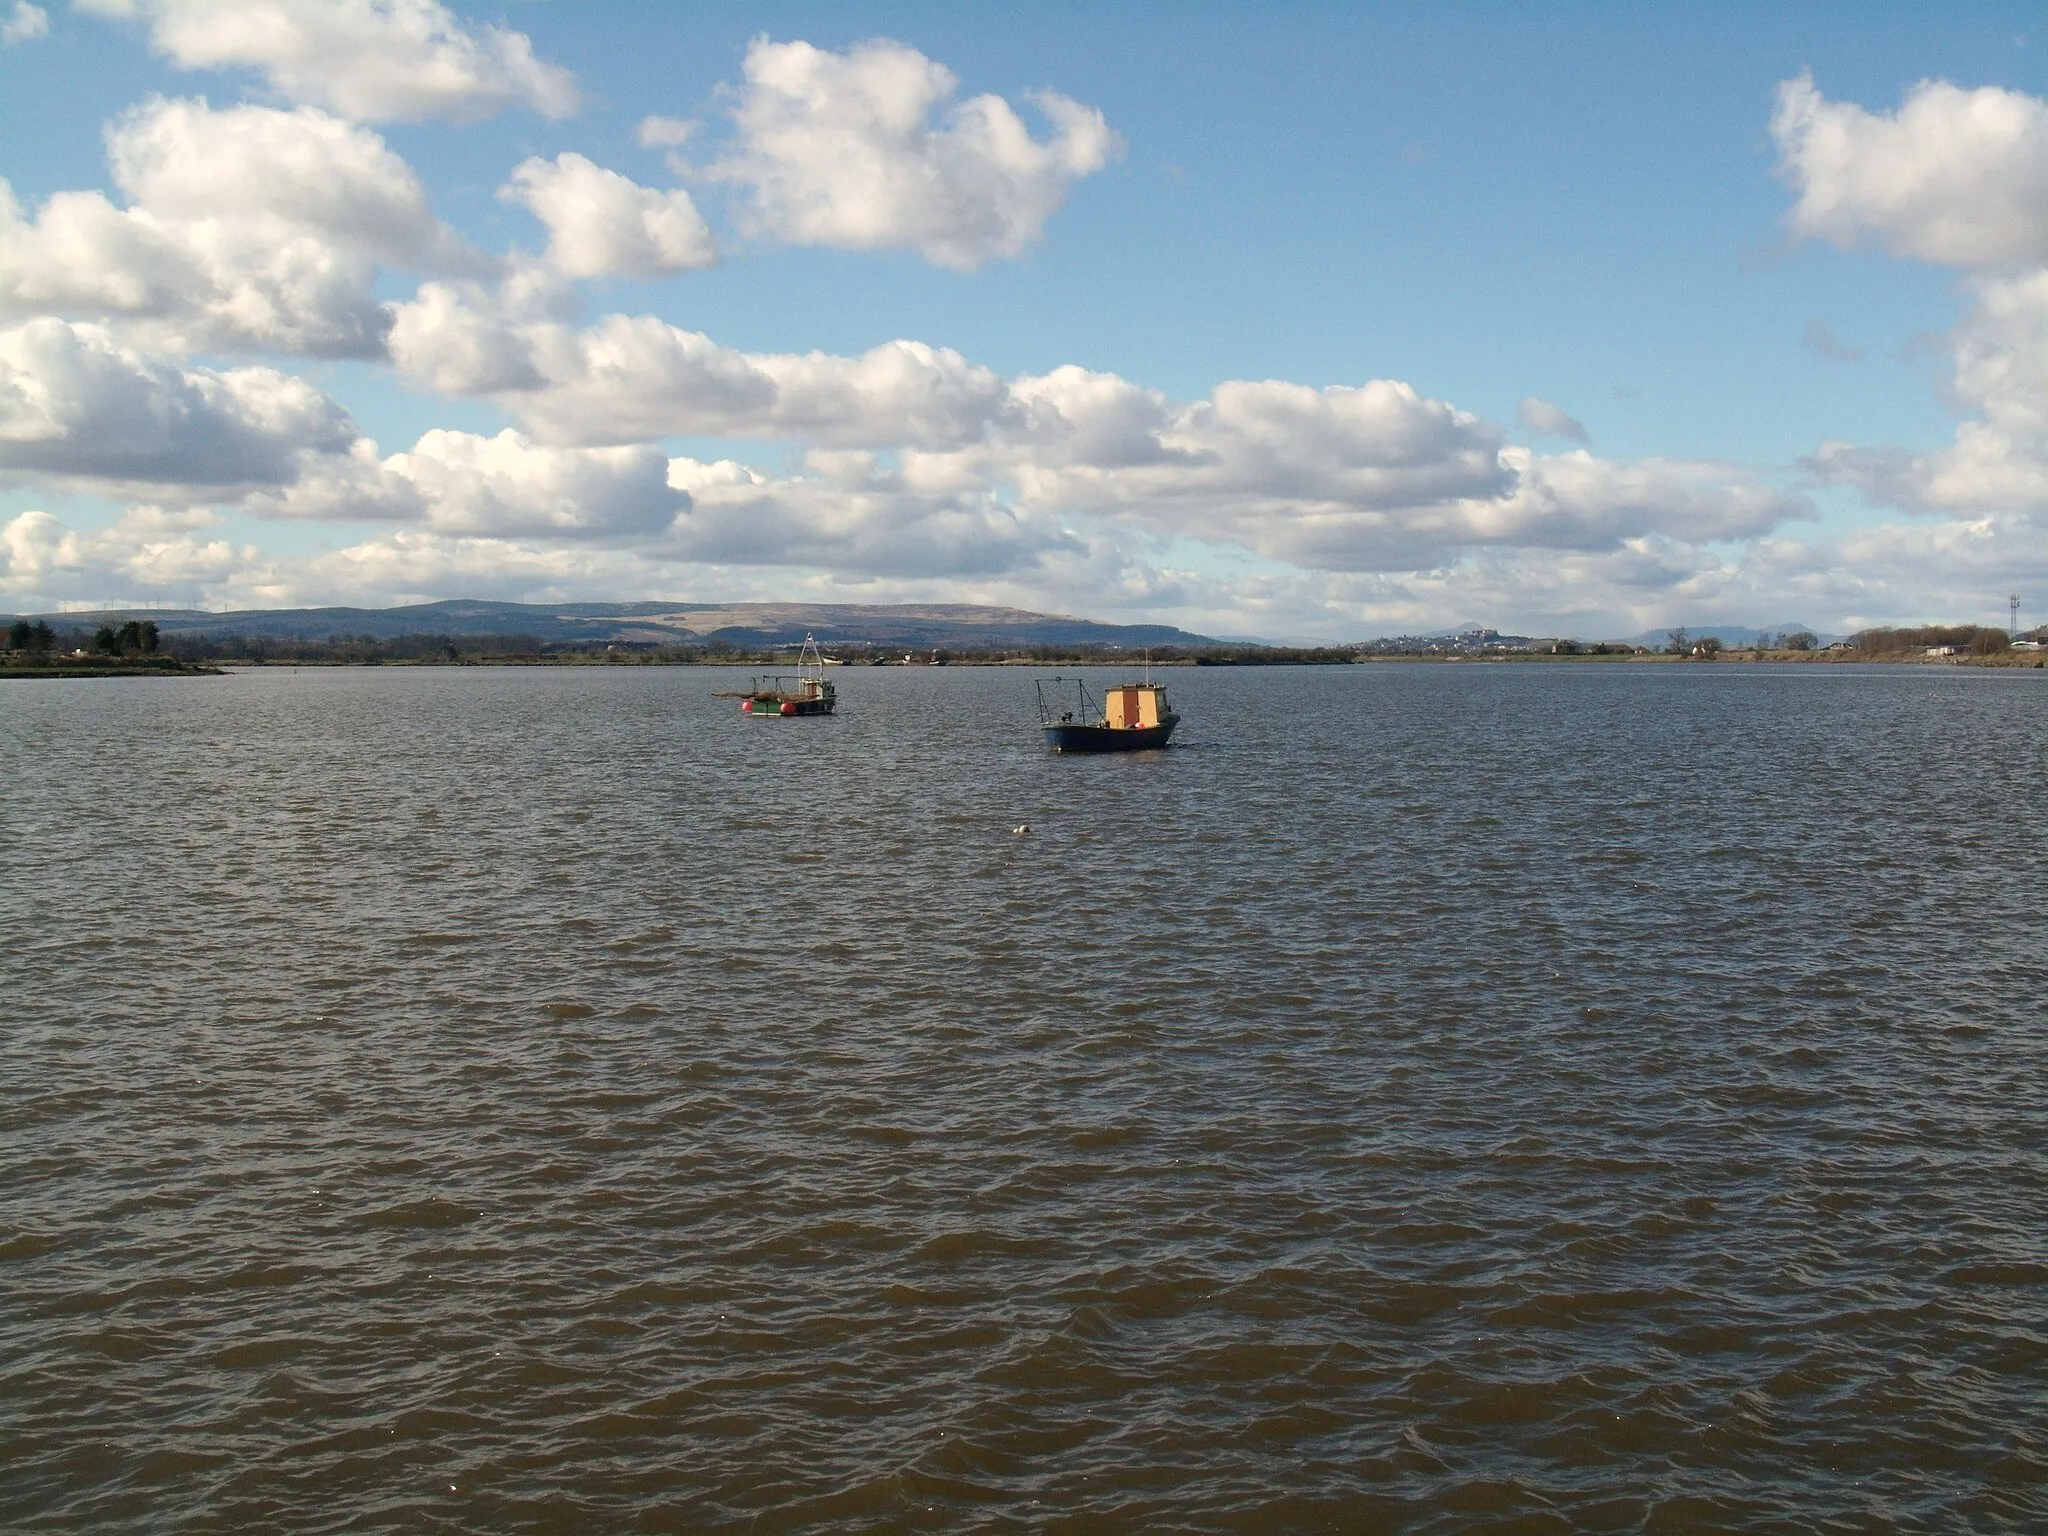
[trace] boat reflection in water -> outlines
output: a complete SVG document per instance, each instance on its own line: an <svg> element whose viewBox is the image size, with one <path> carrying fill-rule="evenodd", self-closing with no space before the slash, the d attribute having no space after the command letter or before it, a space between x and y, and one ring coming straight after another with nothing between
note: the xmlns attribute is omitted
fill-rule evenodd
<svg viewBox="0 0 2048 1536"><path fill-rule="evenodd" d="M1055 753L1108 752L1164 748L1180 720L1168 703L1163 685L1148 681L1119 684L1105 691L1103 707L1097 709L1081 679L1058 677L1036 681L1041 725L1047 746Z"/></svg>
<svg viewBox="0 0 2048 1536"><path fill-rule="evenodd" d="M794 679L784 675L752 678L746 691L718 691L715 696L741 699L741 712L757 718L820 715L831 715L836 705L836 687L823 674L827 664L813 637L808 634L799 653L797 674Z"/></svg>

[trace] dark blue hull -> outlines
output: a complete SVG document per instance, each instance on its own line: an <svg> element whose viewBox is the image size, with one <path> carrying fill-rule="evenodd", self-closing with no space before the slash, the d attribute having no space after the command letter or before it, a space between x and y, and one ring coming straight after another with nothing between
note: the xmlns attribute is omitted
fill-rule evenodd
<svg viewBox="0 0 2048 1536"><path fill-rule="evenodd" d="M1177 715L1157 726L1123 729L1114 729L1100 725L1054 724L1043 727L1046 745L1055 753L1097 753L1157 749L1165 746L1178 723Z"/></svg>

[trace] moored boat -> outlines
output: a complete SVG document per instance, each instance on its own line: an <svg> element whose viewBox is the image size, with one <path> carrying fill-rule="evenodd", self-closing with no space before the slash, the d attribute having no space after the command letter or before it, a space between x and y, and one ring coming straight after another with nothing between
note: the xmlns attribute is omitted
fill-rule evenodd
<svg viewBox="0 0 2048 1536"><path fill-rule="evenodd" d="M1055 754L1129 751L1165 748L1180 719L1167 700L1164 686L1147 681L1119 684L1105 691L1101 709L1097 710L1082 680L1057 677L1037 682L1041 725L1046 744Z"/></svg>
<svg viewBox="0 0 2048 1536"><path fill-rule="evenodd" d="M714 696L741 699L741 712L755 718L774 718L833 714L836 704L836 687L824 674L826 663L812 635L808 635L799 652L796 676L781 675L755 676L746 691L718 691Z"/></svg>

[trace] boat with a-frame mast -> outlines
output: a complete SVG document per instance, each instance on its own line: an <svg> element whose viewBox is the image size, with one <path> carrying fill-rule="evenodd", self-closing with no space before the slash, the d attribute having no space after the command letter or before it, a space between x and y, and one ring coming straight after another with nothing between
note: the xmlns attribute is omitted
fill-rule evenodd
<svg viewBox="0 0 2048 1536"><path fill-rule="evenodd" d="M756 675L745 691L718 691L714 696L741 699L741 712L755 718L780 718L800 716L832 715L836 706L836 687L824 673L830 662L823 655L813 635L807 633L799 652L796 675Z"/></svg>

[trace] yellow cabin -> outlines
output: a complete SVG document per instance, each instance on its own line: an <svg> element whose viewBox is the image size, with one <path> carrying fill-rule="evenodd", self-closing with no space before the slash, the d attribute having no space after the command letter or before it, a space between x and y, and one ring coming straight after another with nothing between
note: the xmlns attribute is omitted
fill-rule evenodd
<svg viewBox="0 0 2048 1536"><path fill-rule="evenodd" d="M1107 690L1105 696L1106 713L1105 722L1110 729L1119 730L1158 727L1168 712L1163 704L1164 686L1157 684L1142 683L1121 685Z"/></svg>

